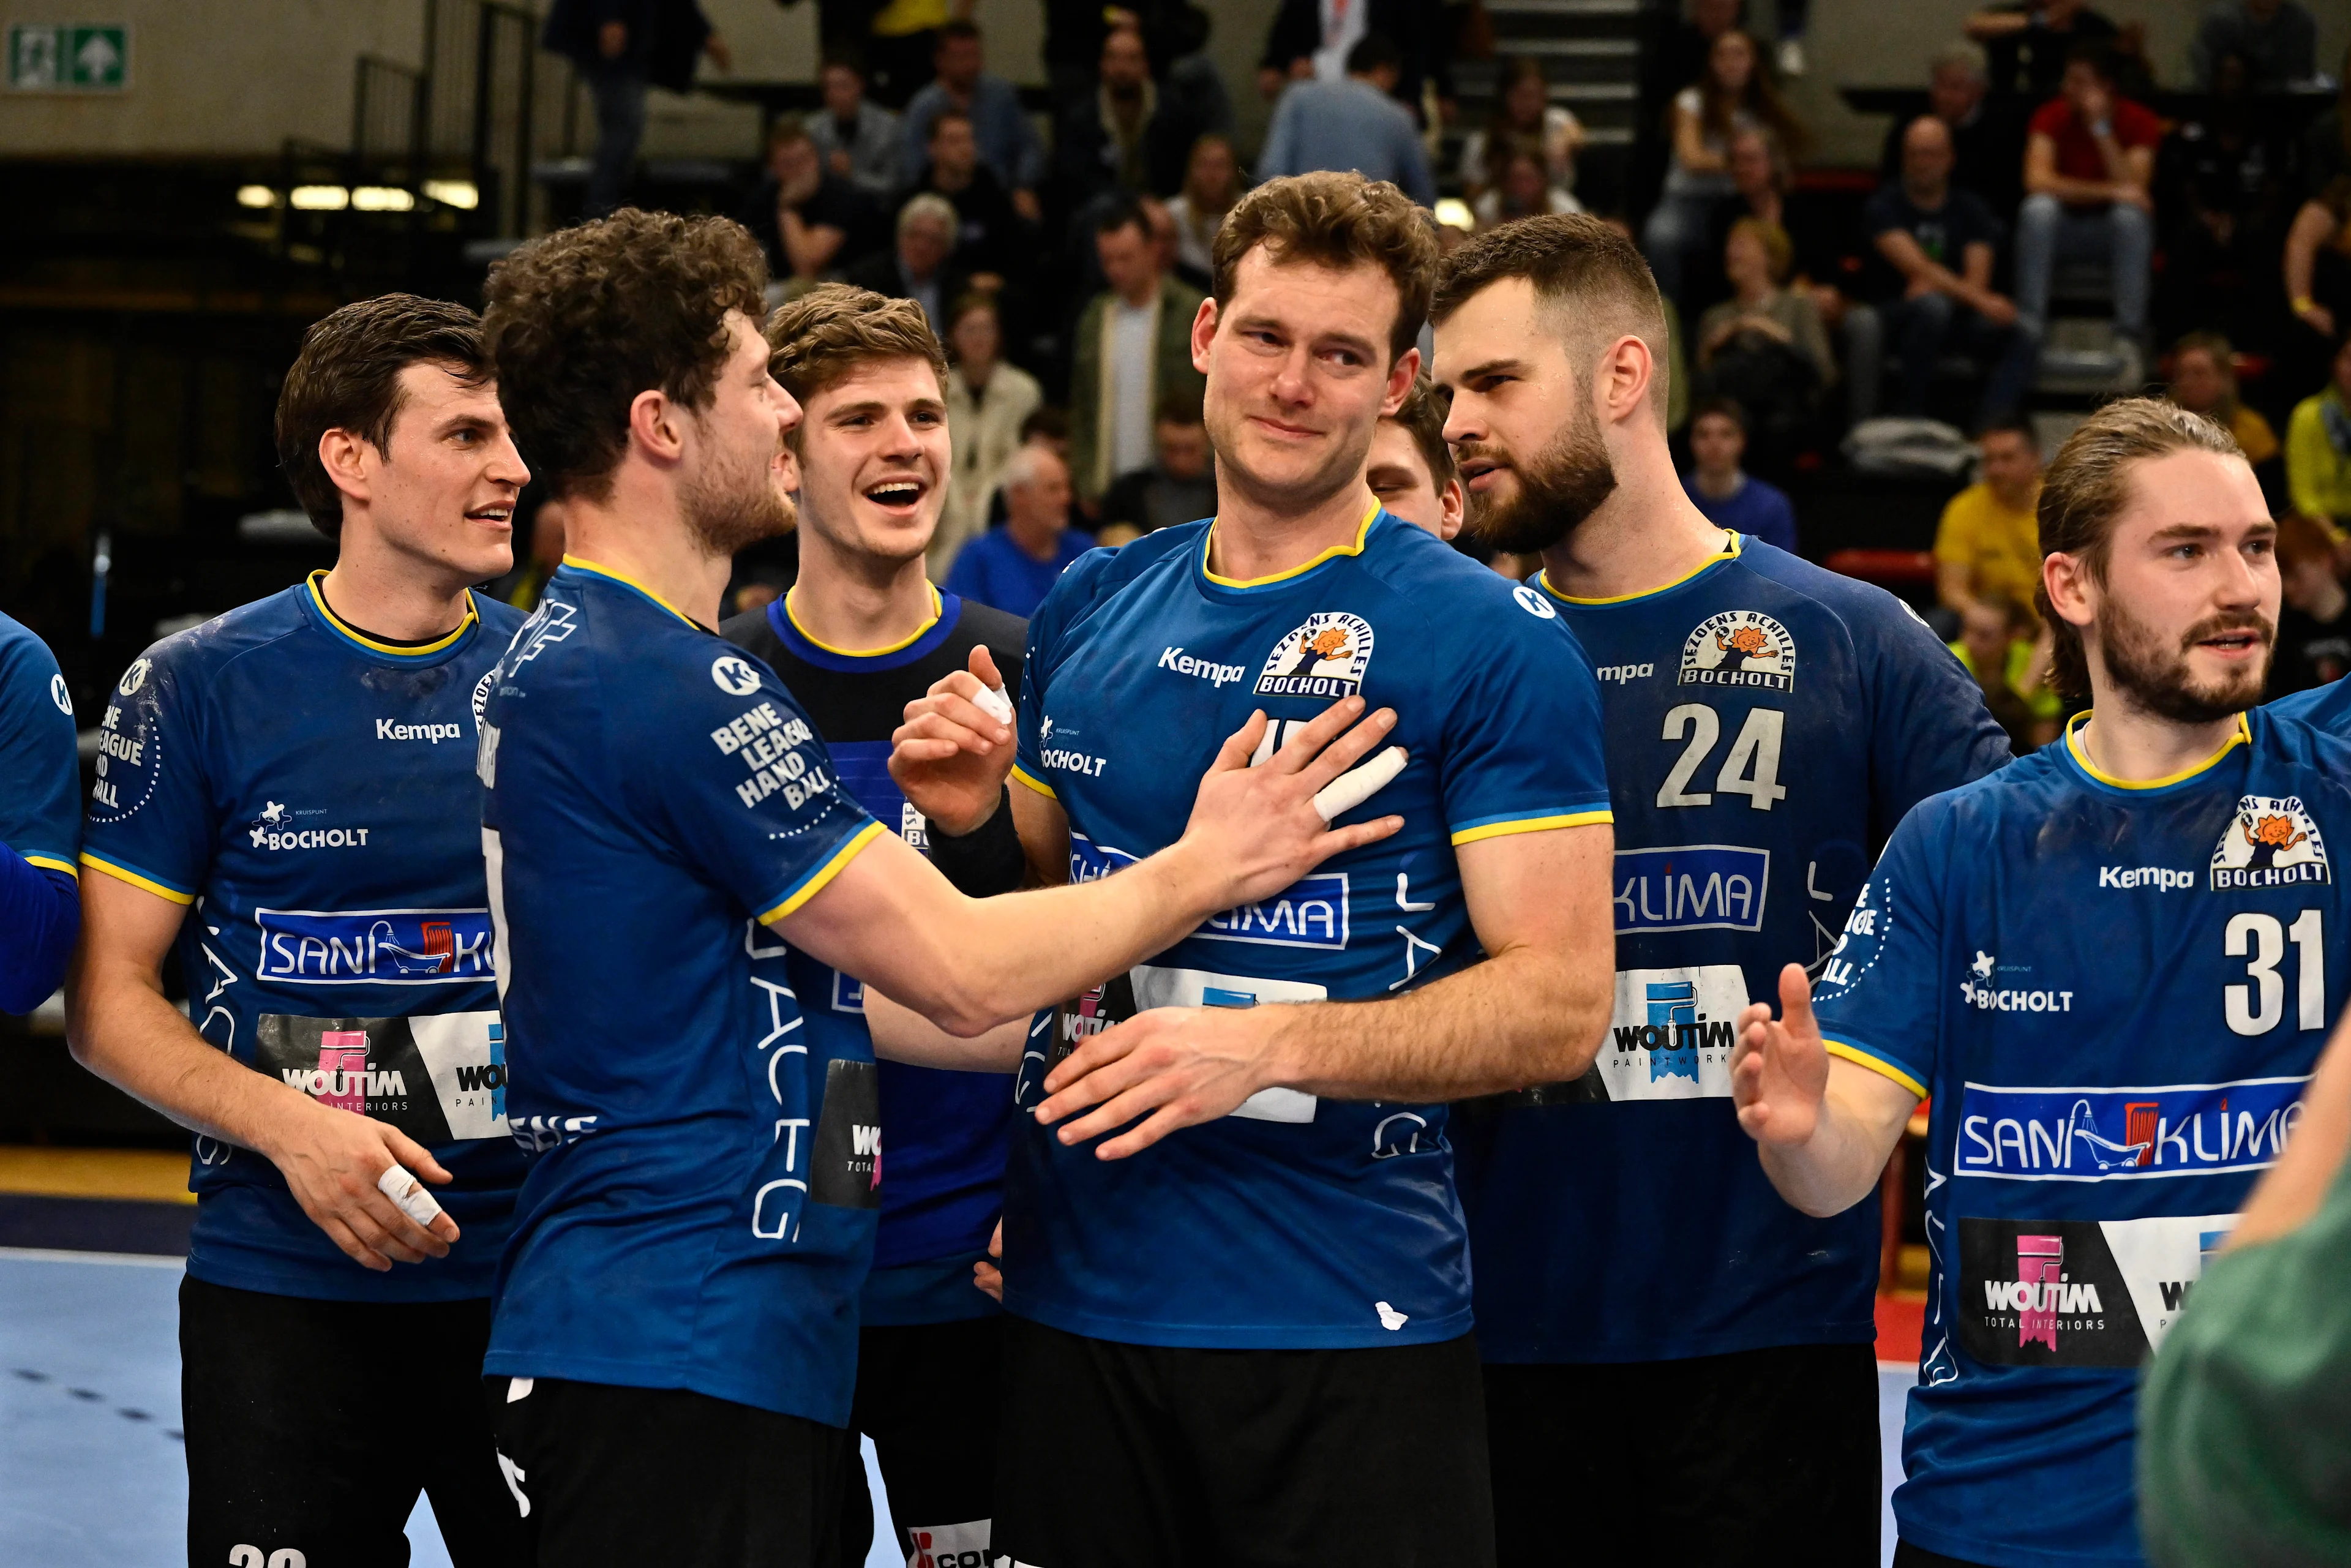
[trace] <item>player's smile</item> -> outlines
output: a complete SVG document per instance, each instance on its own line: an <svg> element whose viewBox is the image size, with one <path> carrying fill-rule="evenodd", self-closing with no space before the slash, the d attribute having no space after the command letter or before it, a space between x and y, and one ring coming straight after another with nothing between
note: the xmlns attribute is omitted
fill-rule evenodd
<svg viewBox="0 0 2351 1568"><path fill-rule="evenodd" d="M894 476L876 481L860 491L866 502L892 517L903 520L914 520L924 497L933 487L928 481L917 476Z"/></svg>

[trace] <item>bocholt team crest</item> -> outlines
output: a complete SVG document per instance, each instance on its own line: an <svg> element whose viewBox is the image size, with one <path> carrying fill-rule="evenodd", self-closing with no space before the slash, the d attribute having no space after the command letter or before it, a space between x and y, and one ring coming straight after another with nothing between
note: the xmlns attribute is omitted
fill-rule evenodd
<svg viewBox="0 0 2351 1568"><path fill-rule="evenodd" d="M2211 889L2254 888L2307 883L2331 883L2329 863L2319 830L2298 797L2275 798L2242 796L2211 857L2210 881Z"/></svg>
<svg viewBox="0 0 2351 1568"><path fill-rule="evenodd" d="M1293 695L1335 700L1359 692L1373 648L1374 631L1364 619L1347 612L1319 612L1310 615L1303 624L1283 636L1266 661L1254 689L1258 696Z"/></svg>
<svg viewBox="0 0 2351 1568"><path fill-rule="evenodd" d="M1727 611L1707 618L1688 635L1681 657L1677 684L1760 688L1782 692L1792 690L1796 657L1792 639L1776 620L1754 611Z"/></svg>

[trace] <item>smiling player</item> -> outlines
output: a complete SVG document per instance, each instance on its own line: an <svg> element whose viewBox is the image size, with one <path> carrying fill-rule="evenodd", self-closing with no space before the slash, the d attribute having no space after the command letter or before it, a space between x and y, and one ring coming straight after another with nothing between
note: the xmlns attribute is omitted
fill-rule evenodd
<svg viewBox="0 0 2351 1568"><path fill-rule="evenodd" d="M1775 1188L1808 1215L1833 1216L1865 1198L1920 1097L1931 1096L1926 1223L1935 1261L1919 1385L1910 1395L1896 1563L1913 1568L2137 1568L2132 1431L2138 1370L2294 1124L2327 1029L2343 1007L2346 891L2330 855L2351 833L2351 747L2301 724L2248 709L2262 690L2281 592L2273 524L2252 471L2224 429L2165 402L2110 403L2074 431L2049 469L2039 504L2043 611L2057 637L2059 687L2095 705L2056 745L1915 809L1895 833L1822 977L1817 1016L1801 970L1782 974L1782 1022L1759 1003L1740 1018L1733 1095Z"/></svg>
<svg viewBox="0 0 2351 1568"><path fill-rule="evenodd" d="M276 417L279 456L298 500L339 550L332 570L157 643L123 674L98 726L105 738L83 856L85 945L71 991L71 1044L84 1065L193 1130L196 1216L180 1301L192 1561L405 1562L405 1524L422 1489L459 1564L515 1562L522 1541L496 1459L479 1383L494 1279L523 1164L509 1134L472 751L488 675L522 617L468 587L510 570L513 502L529 476L509 437L472 314L460 307L396 294L345 307L312 328L284 384ZM190 1018L164 998L161 966L175 946L190 988ZM440 1217L379 1186L414 1187L410 1172L439 1186Z"/></svg>

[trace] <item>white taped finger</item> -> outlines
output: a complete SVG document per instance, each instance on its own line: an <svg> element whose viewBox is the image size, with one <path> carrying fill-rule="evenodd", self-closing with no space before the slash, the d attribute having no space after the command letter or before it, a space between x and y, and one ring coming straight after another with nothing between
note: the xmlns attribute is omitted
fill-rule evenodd
<svg viewBox="0 0 2351 1568"><path fill-rule="evenodd" d="M1008 726L1013 723L1015 716L1014 706L1002 686L989 686L975 701L979 707L999 722Z"/></svg>
<svg viewBox="0 0 2351 1568"><path fill-rule="evenodd" d="M397 1206L405 1216L421 1227L428 1228L444 1212L442 1206L416 1177L402 1166L395 1165L382 1172L377 1183L379 1189Z"/></svg>
<svg viewBox="0 0 2351 1568"><path fill-rule="evenodd" d="M1394 779L1405 767L1406 756L1403 747L1391 746L1370 760L1341 776L1316 794L1313 800L1314 808L1327 823L1360 805Z"/></svg>

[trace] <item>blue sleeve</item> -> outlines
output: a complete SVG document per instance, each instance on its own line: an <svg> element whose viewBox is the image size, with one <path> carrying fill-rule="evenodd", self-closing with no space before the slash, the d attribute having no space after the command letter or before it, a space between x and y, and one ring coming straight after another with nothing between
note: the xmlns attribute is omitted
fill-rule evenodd
<svg viewBox="0 0 2351 1568"><path fill-rule="evenodd" d="M1874 617L1867 638L1858 638L1856 650L1871 709L1872 838L1887 834L1921 801L2006 767L2012 755L2007 735L1988 712L1980 686L1949 650L1908 608L1888 598L1887 612Z"/></svg>
<svg viewBox="0 0 2351 1568"><path fill-rule="evenodd" d="M1904 819L1856 903L1813 990L1813 1006L1829 1052L1878 1072L1924 1098L1934 1080L1941 1025L1939 963L1943 889L1939 867L1945 813L1931 806Z"/></svg>
<svg viewBox="0 0 2351 1568"><path fill-rule="evenodd" d="M32 1011L60 986L80 925L78 884L72 873L47 865L36 866L16 854L0 854L0 1011L20 1016Z"/></svg>
<svg viewBox="0 0 2351 1568"><path fill-rule="evenodd" d="M184 657L172 638L132 663L113 689L99 722L102 770L94 786L82 856L83 866L132 883L176 904L190 904L203 885L214 855L217 819L209 762L203 744L204 670Z"/></svg>
<svg viewBox="0 0 2351 1568"><path fill-rule="evenodd" d="M613 730L632 806L705 876L725 887L761 921L773 922L799 909L883 831L841 784L824 742L778 678L759 661L726 644L697 645L694 657L710 654L708 664L683 670L662 689L660 701L632 704L630 720Z"/></svg>
<svg viewBox="0 0 2351 1568"><path fill-rule="evenodd" d="M1060 592L1071 577L1067 571L1028 622L1024 652L1022 685L1019 698L1016 726L1016 754L1011 779L1050 798L1056 798L1041 761L1045 679L1049 671L1045 650L1060 626Z"/></svg>
<svg viewBox="0 0 2351 1568"><path fill-rule="evenodd" d="M1497 836L1614 821L1601 740L1604 732L1599 686L1582 646L1537 589L1495 580L1499 607L1464 606L1452 630L1457 657L1435 674L1448 699L1441 791L1450 840L1455 846Z"/></svg>
<svg viewBox="0 0 2351 1568"><path fill-rule="evenodd" d="M0 646L0 842L35 868L76 876L81 831L76 726L69 695L54 656L38 638L8 623L15 634Z"/></svg>

